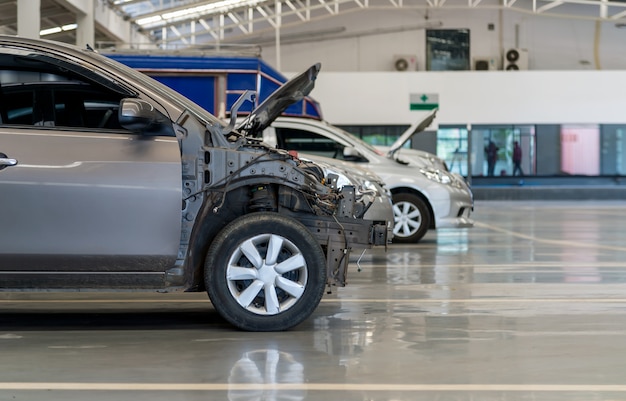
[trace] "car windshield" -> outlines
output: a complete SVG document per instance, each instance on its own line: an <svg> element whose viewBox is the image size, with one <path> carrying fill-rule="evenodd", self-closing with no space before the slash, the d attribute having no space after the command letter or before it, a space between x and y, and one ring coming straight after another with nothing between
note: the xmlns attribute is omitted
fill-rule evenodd
<svg viewBox="0 0 626 401"><path fill-rule="evenodd" d="M323 122L333 131L343 133L343 139L347 141L352 145L357 144L365 148L369 151L380 156L384 156L384 153L373 146L352 134L338 127L332 125L326 121Z"/></svg>
<svg viewBox="0 0 626 401"><path fill-rule="evenodd" d="M161 96L173 102L178 104L181 108L189 110L193 114L200 120L213 125L218 125L225 126L224 122L218 119L206 110L181 94L167 86L144 74L130 67L95 52L86 50L81 50L84 56L94 59L98 63L104 63L111 72L118 71L122 74L116 74L122 76L127 76L131 82L137 82L141 85L155 92Z"/></svg>

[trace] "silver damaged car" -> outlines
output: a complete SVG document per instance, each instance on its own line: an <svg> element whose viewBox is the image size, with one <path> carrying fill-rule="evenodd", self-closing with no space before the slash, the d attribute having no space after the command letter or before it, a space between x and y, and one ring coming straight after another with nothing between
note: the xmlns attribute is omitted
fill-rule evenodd
<svg viewBox="0 0 626 401"><path fill-rule="evenodd" d="M337 187L315 163L298 160L287 152L269 148L260 141L248 138L181 95L148 77L92 51L49 41L0 36L0 227L0 290L157 290L206 291L220 315L239 329L259 331L287 330L307 319L318 305L328 285L345 285L350 250L386 244L387 227L362 218L368 207L352 186ZM273 101L260 105L256 129L262 130L287 106L310 92L320 67L316 64L281 87ZM251 94L245 94L240 101L251 100Z"/></svg>

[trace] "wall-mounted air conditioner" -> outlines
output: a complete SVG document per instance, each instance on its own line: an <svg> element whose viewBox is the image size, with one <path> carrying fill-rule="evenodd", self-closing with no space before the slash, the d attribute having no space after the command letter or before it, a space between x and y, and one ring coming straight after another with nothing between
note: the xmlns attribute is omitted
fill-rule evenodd
<svg viewBox="0 0 626 401"><path fill-rule="evenodd" d="M399 71L417 71L417 55L395 55L393 58L393 63L392 65L394 70Z"/></svg>
<svg viewBox="0 0 626 401"><path fill-rule="evenodd" d="M503 61L503 69L511 71L520 70L528 70L529 66L529 61L528 52L526 49L512 48L506 50L504 54Z"/></svg>
<svg viewBox="0 0 626 401"><path fill-rule="evenodd" d="M498 63L496 57L476 57L473 59L472 70L482 70L486 71L493 70L498 70Z"/></svg>

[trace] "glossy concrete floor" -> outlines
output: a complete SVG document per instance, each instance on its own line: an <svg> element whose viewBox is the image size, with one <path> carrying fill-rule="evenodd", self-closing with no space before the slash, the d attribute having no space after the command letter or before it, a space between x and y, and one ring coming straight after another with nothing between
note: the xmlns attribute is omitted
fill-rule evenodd
<svg viewBox="0 0 626 401"><path fill-rule="evenodd" d="M235 401L372 400L626 400L626 202L476 202L476 226L468 230L448 230L429 233L418 246L395 246L367 253L362 259L360 273L353 263L348 286L326 296L312 317L294 330L277 333L251 333L234 330L217 316L205 294L109 293L40 294L0 293L0 400L230 400Z"/></svg>

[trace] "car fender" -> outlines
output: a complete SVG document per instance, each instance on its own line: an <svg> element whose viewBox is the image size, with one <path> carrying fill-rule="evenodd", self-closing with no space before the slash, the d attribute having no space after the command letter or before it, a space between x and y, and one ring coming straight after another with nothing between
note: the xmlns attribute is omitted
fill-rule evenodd
<svg viewBox="0 0 626 401"><path fill-rule="evenodd" d="M422 177L415 177L408 175L403 176L400 180L387 176L381 175L387 186L393 194L404 192L414 193L420 195L426 202L431 212L432 221L435 227L441 215L445 215L450 207L450 198L445 187Z"/></svg>

